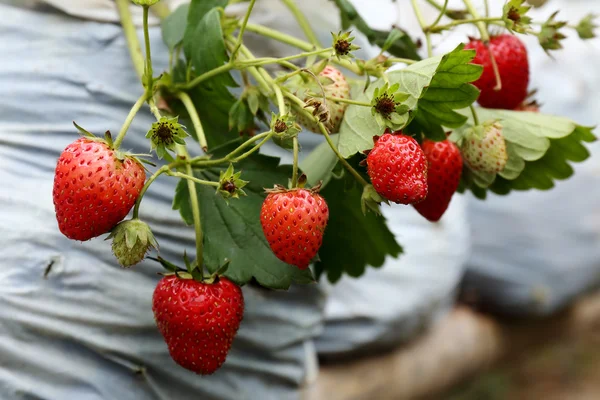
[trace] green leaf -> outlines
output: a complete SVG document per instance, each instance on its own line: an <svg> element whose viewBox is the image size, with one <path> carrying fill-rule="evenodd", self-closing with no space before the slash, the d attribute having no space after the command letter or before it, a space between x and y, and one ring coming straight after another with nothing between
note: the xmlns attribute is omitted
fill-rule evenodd
<svg viewBox="0 0 600 400"><path fill-rule="evenodd" d="M358 13L350 1L346 0L333 0L340 12L340 16L342 24L342 30L348 30L351 26L355 26L358 30L366 36L370 44L381 47L386 46L389 53L397 57L408 58L416 60L420 59L417 51L417 47L411 38L405 31L396 28L392 29L403 34L390 45L388 39L390 36L390 31L384 31L371 29L364 19Z"/></svg>
<svg viewBox="0 0 600 400"><path fill-rule="evenodd" d="M219 9L213 8L204 15L195 26L193 24L191 29L187 29L184 38L184 50L187 58L192 64L197 75L204 73L219 67L228 61L228 57L221 27L221 15ZM211 78L210 82L211 86L237 86L230 73L222 73ZM192 15L192 8L188 21L188 25L191 25Z"/></svg>
<svg viewBox="0 0 600 400"><path fill-rule="evenodd" d="M350 189L346 188L348 180L355 179L347 173L345 179L332 179L326 187L321 191L321 195L326 199L330 212L330 217L319 254L320 261L316 263L315 269L318 276L324 273L332 283L338 281L344 273L356 278L363 274L368 266L377 267L383 266L386 256L396 257L402 253L402 249L388 228L384 218L371 212L363 215L360 206L362 187L356 184L352 184Z"/></svg>
<svg viewBox="0 0 600 400"><path fill-rule="evenodd" d="M452 127L461 126L468 118L453 110L469 106L478 98L479 91L469 83L478 79L482 71L482 67L470 63L476 53L471 50L461 50L465 46L461 45L446 55L427 59L411 65L401 70L390 72L388 78L391 85L400 84L400 91L408 93L410 97L401 104L408 106L408 113L402 115L405 126L415 117L417 122L410 128L421 131L432 140L441 140L445 137L441 125ZM362 106L350 105L347 109L340 130L339 149L344 158L371 148L373 144L372 136L380 134L384 130L371 115L370 109ZM352 86L352 98L369 103L376 89L384 85L383 79L377 79L363 94L357 86Z"/></svg>
<svg viewBox="0 0 600 400"><path fill-rule="evenodd" d="M188 14L190 6L189 4L183 4L164 19L161 24L163 41L166 44L170 51L173 51L183 40L187 26Z"/></svg>
<svg viewBox="0 0 600 400"><path fill-rule="evenodd" d="M496 176L484 175L465 169L460 188L469 188L478 198L485 198L485 190L488 189L497 194L507 194L514 190L528 190L532 189L547 190L553 187L555 180L565 180L573 174L573 169L568 162L582 162L590 156L583 142L591 142L596 140L591 128L580 126L567 118L536 113L477 108L477 113L480 121L499 120L503 127L503 135L507 144L508 161L505 169ZM471 127L471 121L453 133L453 137L460 137L462 131ZM460 110L465 116L469 115L470 110Z"/></svg>
<svg viewBox="0 0 600 400"><path fill-rule="evenodd" d="M286 183L291 173L291 166L280 166L277 158L256 154L236 164L236 169L242 172L243 177L250 181L244 189L248 196L228 204L221 196L216 195L213 187L196 184L201 211L202 225L204 229L204 261L211 273L217 271L227 258L231 262L225 275L239 284L244 284L255 278L260 285L274 289L287 289L292 282L301 283L309 283L314 281L310 270L300 270L277 259L272 252L264 236L260 222L260 212L265 195L264 188L272 187L276 183ZM185 221L190 221L191 211L187 189L187 182L181 181L178 185L175 201ZM225 171L227 164L222 167L195 171L194 175L200 179L218 181L221 171ZM224 156L232 147L223 147L216 156Z"/></svg>

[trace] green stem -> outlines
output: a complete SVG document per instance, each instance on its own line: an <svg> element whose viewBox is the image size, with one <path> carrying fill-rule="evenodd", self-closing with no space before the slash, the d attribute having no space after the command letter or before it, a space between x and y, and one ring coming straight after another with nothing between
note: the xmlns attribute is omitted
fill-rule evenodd
<svg viewBox="0 0 600 400"><path fill-rule="evenodd" d="M113 144L114 149L118 149L120 146L134 118L145 102L147 98L147 92L144 93L136 102L131 109L118 135Z"/></svg>
<svg viewBox="0 0 600 400"><path fill-rule="evenodd" d="M476 25L480 33L481 38L483 42L487 44L490 39L488 31L486 26L484 22L477 22ZM474 19L480 20L483 17L481 17L472 3L471 0L462 0L471 15Z"/></svg>
<svg viewBox="0 0 600 400"><path fill-rule="evenodd" d="M142 78L144 70L144 59L141 50L140 44L137 35L136 27L133 23L129 8L130 0L116 0L116 3L120 18L121 24L123 29L130 55L136 72L139 78Z"/></svg>
<svg viewBox="0 0 600 400"><path fill-rule="evenodd" d="M254 78L258 84L260 88L266 96L271 96L272 94L271 86L267 83L261 74L256 67L248 67L247 70ZM244 45L240 46L240 50L245 57L252 59L252 55L248 56L249 51ZM227 44L231 51L234 41L235 43L235 38L232 36L228 36L227 39L228 43Z"/></svg>
<svg viewBox="0 0 600 400"><path fill-rule="evenodd" d="M435 33L450 29L456 26L464 24L469 24L483 22L487 23L490 22L501 22L503 18L499 17L490 17L492 18L485 17L480 18L476 18L460 20L456 20L444 25L434 26L427 28L430 32Z"/></svg>
<svg viewBox="0 0 600 400"><path fill-rule="evenodd" d="M251 0L247 10L244 18L240 27L240 32L239 32L237 40L230 57L230 61L232 64L235 60L238 51L242 43L243 37L248 21L256 0Z"/></svg>
<svg viewBox="0 0 600 400"><path fill-rule="evenodd" d="M410 59L405 58L391 57L387 59L389 60L388 61L395 63L403 63L409 65L416 63L418 61Z"/></svg>
<svg viewBox="0 0 600 400"><path fill-rule="evenodd" d="M337 103L343 103L347 104L361 106L369 107L373 106L369 103L359 101L350 99L327 96L326 95L326 99ZM313 93L308 94L314 97L319 97L321 96L314 93Z"/></svg>
<svg viewBox="0 0 600 400"><path fill-rule="evenodd" d="M291 184L292 188L296 188L298 185L298 170L299 148L298 137L294 135L293 142L293 163L292 180Z"/></svg>
<svg viewBox="0 0 600 400"><path fill-rule="evenodd" d="M206 80L225 72L227 72L235 68L237 65L229 63L216 68L206 72L198 76L185 84L176 86L178 89L189 90L193 88L197 85Z"/></svg>
<svg viewBox="0 0 600 400"><path fill-rule="evenodd" d="M427 25L418 4L417 0L411 0L412 7L422 30L425 33L427 46L428 56L432 58L433 52L430 32L427 29Z"/></svg>
<svg viewBox="0 0 600 400"><path fill-rule="evenodd" d="M439 11L443 10L443 6L439 4L436 0L424 0ZM457 10L450 10L446 9L445 11L445 15L450 18L453 19L457 19Z"/></svg>
<svg viewBox="0 0 600 400"><path fill-rule="evenodd" d="M442 8L442 10L440 10L440 13L434 22L430 25L429 29L430 29L436 26L440 22L441 18L445 15L447 8L448 4L448 0L444 0L444 4Z"/></svg>
<svg viewBox="0 0 600 400"><path fill-rule="evenodd" d="M137 198L133 210L133 219L137 219L138 217L140 205L143 198L146 192L152 183L162 174L170 170L171 166L169 165L165 165L160 168L146 181Z"/></svg>
<svg viewBox="0 0 600 400"><path fill-rule="evenodd" d="M197 267L201 272L204 277L203 254L203 235L201 223L201 218L196 186L194 182L188 179L187 180L188 189L190 197L190 204L195 230L196 252L196 259ZM186 172L188 176L193 177L193 170L189 160L189 154L185 146L177 144L176 151L179 158L186 161Z"/></svg>
<svg viewBox="0 0 600 400"><path fill-rule="evenodd" d="M268 132L268 135L259 143L251 149L248 151L237 157L230 161L234 162L238 162L246 158L252 154L257 151L269 140L270 140L274 133L274 131Z"/></svg>
<svg viewBox="0 0 600 400"><path fill-rule="evenodd" d="M312 119L317 122L320 130L330 147L347 171L350 172L361 185L366 186L369 184L347 161L341 154L332 140L326 128L323 123L319 121L317 117L314 116L310 113L304 109L304 102L290 92L286 92L285 95L294 103L298 106L297 111L303 114L307 117Z"/></svg>
<svg viewBox="0 0 600 400"><path fill-rule="evenodd" d="M292 46L305 51L312 51L315 47L307 42L296 38L296 37L282 33L276 30L257 24L247 24L247 30ZM334 58L330 61L358 75L364 75L364 71L355 63L345 60L338 60ZM321 54L320 56L324 58L328 58Z"/></svg>
<svg viewBox="0 0 600 400"><path fill-rule="evenodd" d="M249 139L243 143L224 157L219 159L213 160L207 160L203 157L199 157L190 161L195 165L203 167L218 165L230 162L235 159L236 155L256 141L262 139L271 135L272 131L266 131L255 136ZM260 147L264 142L261 142Z"/></svg>
<svg viewBox="0 0 600 400"><path fill-rule="evenodd" d="M157 121L161 119L162 117L153 99L149 100L149 101L151 112L154 116Z"/></svg>
<svg viewBox="0 0 600 400"><path fill-rule="evenodd" d="M145 48L146 61L145 66L145 73L144 71L146 81L145 84L148 89L150 97L153 93L152 91L153 81L153 74L150 43L149 37L148 18L149 7L144 5L143 10L143 25Z"/></svg>
<svg viewBox="0 0 600 400"><path fill-rule="evenodd" d="M276 95L279 112L280 115L284 115L286 112L285 104L283 94L279 85L275 84L273 87Z"/></svg>
<svg viewBox="0 0 600 400"><path fill-rule="evenodd" d="M195 183L187 179L188 188L190 195L190 205L192 210L192 214L194 223L195 232L196 248L196 264L198 269L202 272L202 276L204 276L203 255L203 234L201 224L201 218L199 205ZM186 172L189 174L193 174L193 171L191 165L187 163L186 168Z"/></svg>
<svg viewBox="0 0 600 400"><path fill-rule="evenodd" d="M207 140L204 131L197 111L195 107L193 102L188 94L180 91L175 94L183 103L191 119L200 145L203 151L207 153L208 147Z"/></svg>
<svg viewBox="0 0 600 400"><path fill-rule="evenodd" d="M280 83L284 82L290 78L300 73L305 72L301 69L297 69L287 74L281 76L275 79L275 83L279 84Z"/></svg>
<svg viewBox="0 0 600 400"><path fill-rule="evenodd" d="M242 65L256 66L260 66L268 64L279 63L296 59L301 58L308 57L314 55L318 55L332 52L334 48L330 47L325 49L320 49L308 52L305 52L294 55L281 58L270 58L272 57L257 58L253 60L242 63ZM296 66L293 67L297 68Z"/></svg>
<svg viewBox="0 0 600 400"><path fill-rule="evenodd" d="M317 37L305 16L297 6L295 0L282 0L282 1L292 13L300 26L309 42L313 44L317 48L322 47Z"/></svg>
<svg viewBox="0 0 600 400"><path fill-rule="evenodd" d="M473 119L474 123L474 125L479 125L479 120L475 109L473 105L470 105L469 107L472 114Z"/></svg>
<svg viewBox="0 0 600 400"><path fill-rule="evenodd" d="M492 52L488 51L492 67L496 80L496 85L494 88L495 92L501 90L502 84L500 75L496 60ZM476 25L480 33L481 39L486 47L489 45L490 37L487 29L487 25L483 22L477 22ZM472 3L471 0L463 0L466 7L474 19L481 19L481 17Z"/></svg>
<svg viewBox="0 0 600 400"><path fill-rule="evenodd" d="M219 187L220 183L218 182L203 180L197 178L193 176L185 174L178 172L170 171L166 173L170 176L182 178L199 184L216 187Z"/></svg>

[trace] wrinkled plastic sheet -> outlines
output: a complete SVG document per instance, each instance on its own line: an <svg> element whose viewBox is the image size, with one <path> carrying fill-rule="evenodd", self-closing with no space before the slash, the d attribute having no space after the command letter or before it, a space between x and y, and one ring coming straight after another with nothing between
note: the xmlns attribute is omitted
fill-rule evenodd
<svg viewBox="0 0 600 400"><path fill-rule="evenodd" d="M567 306L582 294L600 286L600 148L598 143L586 144L593 155L583 163L574 165L575 174L566 181L557 181L555 187L549 191L514 192L507 196L490 195L484 202L471 198L469 202L469 215L472 228L473 250L463 286L464 297L489 311L523 317L549 315ZM597 69L600 64L599 38L584 42L573 34L565 41L563 49L553 53L552 59L546 55L533 38L529 38L529 57L532 67L531 88L539 88L537 96L542 101L542 113L566 116L585 126L594 126L598 124L600 112L600 76ZM559 0L553 7L561 9L562 19L575 21L588 13L600 13L600 3L592 0L569 1Z"/></svg>
<svg viewBox="0 0 600 400"><path fill-rule="evenodd" d="M456 198L446 220L439 224L428 224L410 206L384 210L406 253L398 260L389 260L381 270L371 270L359 280L345 278L333 288L325 283L291 288L290 292L274 292L250 286L243 287L247 311L225 366L211 377L199 377L174 365L155 326L151 309L151 297L161 268L149 261L127 271L115 265L108 241L96 240L84 243L71 242L58 232L51 197L54 167L59 154L74 137L73 119L92 132L118 131L131 105L136 101L142 90L132 68L124 39L119 25L78 20L57 13L35 12L0 4L0 51L5 59L0 65L0 180L3 184L0 199L0 399L235 399L277 399L296 398L299 389L317 375L317 352L332 357L391 347L420 333L452 304L468 247L462 198ZM148 192L141 209L141 217L150 223L160 244L163 257L175 259L194 246L193 231L181 223L178 213L170 208L174 179L158 179ZM144 135L153 118L144 110L135 119L123 147L139 153L148 151ZM167 56L158 27L150 30L157 71L165 67ZM315 134L302 142L306 152L320 141ZM274 47L273 55L289 50ZM284 154L272 148L268 152Z"/></svg>

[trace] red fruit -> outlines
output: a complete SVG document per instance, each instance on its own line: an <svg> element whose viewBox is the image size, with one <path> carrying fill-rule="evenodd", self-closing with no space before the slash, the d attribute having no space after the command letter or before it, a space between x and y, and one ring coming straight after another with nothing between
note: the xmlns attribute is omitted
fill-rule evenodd
<svg viewBox="0 0 600 400"><path fill-rule="evenodd" d="M483 65L483 72L480 78L473 84L481 90L478 101L481 106L489 108L510 109L515 109L526 99L529 80L529 67L526 47L515 35L503 34L491 38L488 49L481 40L472 39L464 49L475 49L477 53L473 63ZM495 91L496 81L489 52L493 54L497 64L501 80L502 87L500 91Z"/></svg>
<svg viewBox="0 0 600 400"><path fill-rule="evenodd" d="M263 203L260 218L264 234L274 254L281 260L289 264L294 265L301 269L306 269L317 253L322 243L323 236L329 217L328 207L323 197L313 191L305 189L294 189L288 190L281 188L276 188L268 194Z"/></svg>
<svg viewBox="0 0 600 400"><path fill-rule="evenodd" d="M452 197L457 189L459 184L463 166L463 160L459 149L453 142L446 140L439 142L435 142L428 140L423 140L422 147L428 162L428 173L427 177L428 187L428 193L426 198L421 202L414 205L415 209L424 217L433 222L438 221L442 216L448 207Z"/></svg>
<svg viewBox="0 0 600 400"><path fill-rule="evenodd" d="M171 274L161 279L154 292L152 308L157 325L167 345L171 358L181 366L198 374L206 375L214 373L224 363L242 319L244 310L244 300L241 288L225 277L217 277L213 283L198 282L192 279L183 279Z"/></svg>
<svg viewBox="0 0 600 400"><path fill-rule="evenodd" d="M134 204L145 182L145 172L140 163L131 157L121 157L104 142L87 138L80 138L66 147L59 158L55 172L53 192L53 201L60 231L70 239L85 241L108 232L126 216Z"/></svg>
<svg viewBox="0 0 600 400"><path fill-rule="evenodd" d="M366 161L368 174L375 189L380 195L392 202L404 204L413 204L421 201L426 197L428 192L426 159L422 149L414 138L403 134L399 131L391 133L388 129L382 136L375 139L375 145L368 155Z"/></svg>

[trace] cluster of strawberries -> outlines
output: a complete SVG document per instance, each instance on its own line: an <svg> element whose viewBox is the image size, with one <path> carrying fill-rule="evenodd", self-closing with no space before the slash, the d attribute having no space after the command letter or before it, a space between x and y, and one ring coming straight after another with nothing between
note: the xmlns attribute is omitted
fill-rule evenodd
<svg viewBox="0 0 600 400"><path fill-rule="evenodd" d="M109 232L113 238L113 251L122 265L130 266L142 261L150 247L156 247L156 242L148 226L138 219L123 221L144 189L146 175L143 167L136 157L119 152L110 141L92 137L83 137L68 145L58 160L55 175L53 198L60 231L70 239L85 241ZM440 220L459 184L464 160L471 169L496 173L504 167L507 157L500 126L494 122L481 127L482 131L462 143L461 148L449 140L438 142L423 140L421 144L411 136L387 130L380 136L376 135L373 148L366 158L367 172L376 191L385 199L396 203L411 204L426 218L432 221ZM167 274L158 284L154 292L152 308L158 325L173 359L182 366L199 374L211 374L223 364L243 316L244 302L241 288L222 275L200 280L184 274ZM265 236L274 254L284 262L305 270L317 254L322 242L329 215L328 205L316 189L277 187L269 191L261 209L260 218ZM483 76L474 84L481 90L480 106L513 109L520 108L526 97L529 74L525 47L515 36L499 35L486 45L474 39L466 47L478 50L475 62L484 66ZM324 87L326 98L349 98L349 87L342 73L329 65L320 74L332 81ZM346 105L327 99L327 107L331 131L338 131ZM491 64L494 57L503 87L497 91L497 78ZM303 123L309 130L318 131L317 122L307 120Z"/></svg>

